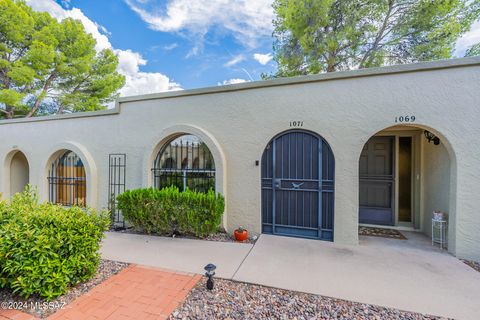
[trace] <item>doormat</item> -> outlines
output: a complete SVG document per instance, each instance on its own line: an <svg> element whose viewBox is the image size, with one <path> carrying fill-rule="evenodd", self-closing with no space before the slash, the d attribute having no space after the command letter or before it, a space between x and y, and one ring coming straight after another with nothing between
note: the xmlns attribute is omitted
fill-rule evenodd
<svg viewBox="0 0 480 320"><path fill-rule="evenodd" d="M385 228L365 227L361 226L359 228L359 235L364 236L371 236L389 238L397 239L402 240L406 240L407 238L401 233L397 230Z"/></svg>

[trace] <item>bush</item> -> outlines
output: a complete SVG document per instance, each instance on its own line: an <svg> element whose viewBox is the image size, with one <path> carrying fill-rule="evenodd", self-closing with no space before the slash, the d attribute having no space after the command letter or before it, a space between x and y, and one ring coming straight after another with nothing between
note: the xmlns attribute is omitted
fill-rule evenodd
<svg viewBox="0 0 480 320"><path fill-rule="evenodd" d="M210 189L207 193L194 192L188 189L181 193L178 188L173 186L161 189L149 188L144 189L128 190L117 197L118 203L117 207L121 210L124 218L136 228L148 233L171 234L178 232L182 234L193 235L199 237L203 237L217 231L224 211L224 198L221 194L216 195L214 191Z"/></svg>
<svg viewBox="0 0 480 320"><path fill-rule="evenodd" d="M67 291L69 287L88 279L95 273L100 259L99 252L100 244L104 232L108 227L109 221L108 214L104 212L98 213L94 210L77 207L66 208L48 203L39 203L35 190L28 187L23 193L15 195L10 203L0 202L0 287L7 287L22 296L27 297L34 294L50 300L61 295Z"/></svg>

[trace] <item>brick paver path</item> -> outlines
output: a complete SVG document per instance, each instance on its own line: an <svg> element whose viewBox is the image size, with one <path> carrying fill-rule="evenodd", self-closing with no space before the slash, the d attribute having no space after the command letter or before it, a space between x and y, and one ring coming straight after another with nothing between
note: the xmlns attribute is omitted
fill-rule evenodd
<svg viewBox="0 0 480 320"><path fill-rule="evenodd" d="M110 319L115 320L138 319L146 320L153 319L166 319L169 315L185 298L190 291L202 277L199 275L175 272L135 265L130 265L118 274L113 276L72 302L63 309L50 316L49 320L64 320ZM33 317L18 311L8 310L0 310L0 320L9 319L33 319Z"/></svg>
<svg viewBox="0 0 480 320"><path fill-rule="evenodd" d="M34 320L38 319L29 314L20 311L14 310L10 310L0 309L0 320Z"/></svg>

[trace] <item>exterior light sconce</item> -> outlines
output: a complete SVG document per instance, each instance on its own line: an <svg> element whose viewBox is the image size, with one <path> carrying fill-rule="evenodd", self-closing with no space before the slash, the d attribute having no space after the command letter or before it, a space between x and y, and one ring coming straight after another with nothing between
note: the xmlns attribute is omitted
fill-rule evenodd
<svg viewBox="0 0 480 320"><path fill-rule="evenodd" d="M208 277L206 285L206 287L208 290L212 290L214 288L214 284L213 277L215 275L215 271L216 267L214 264L210 263L209 264L204 267L204 268L206 271L205 275Z"/></svg>
<svg viewBox="0 0 480 320"><path fill-rule="evenodd" d="M440 143L440 139L432 133L426 130L424 132L425 137L428 141L429 143L433 141L434 146L435 145L439 145Z"/></svg>

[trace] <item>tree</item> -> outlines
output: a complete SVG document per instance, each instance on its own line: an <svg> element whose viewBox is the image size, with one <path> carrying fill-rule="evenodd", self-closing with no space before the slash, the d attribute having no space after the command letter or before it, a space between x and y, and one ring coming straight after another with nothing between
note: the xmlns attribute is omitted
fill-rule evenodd
<svg viewBox="0 0 480 320"><path fill-rule="evenodd" d="M60 23L47 13L35 12L21 0L0 0L0 118L28 117L44 114L86 111L105 109L107 104L118 97L118 90L125 84L125 78L117 72L118 59L110 49L96 52L94 38L86 32L80 21L65 18Z"/></svg>
<svg viewBox="0 0 480 320"><path fill-rule="evenodd" d="M476 56L480 56L480 43L477 43L468 49L465 55L467 57Z"/></svg>
<svg viewBox="0 0 480 320"><path fill-rule="evenodd" d="M278 64L277 76L288 76L362 68L430 60L450 58L457 38L467 31L480 14L480 0L474 0L290 0L275 0L273 5L276 15L274 22L274 45L275 59Z"/></svg>

